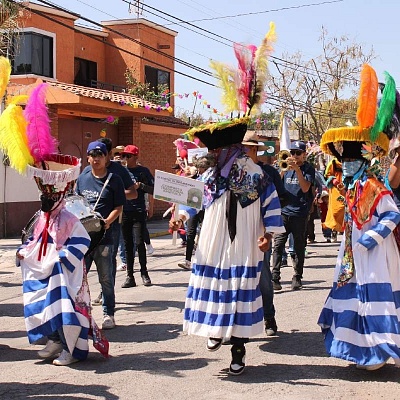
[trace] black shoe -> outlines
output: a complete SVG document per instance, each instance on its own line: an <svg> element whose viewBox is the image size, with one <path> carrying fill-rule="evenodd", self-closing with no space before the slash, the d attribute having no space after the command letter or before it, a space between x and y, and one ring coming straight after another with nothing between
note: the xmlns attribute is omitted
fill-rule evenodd
<svg viewBox="0 0 400 400"><path fill-rule="evenodd" d="M244 371L245 367L245 356L246 352L245 347L244 345L233 345L231 349L232 356L232 360L229 369L229 373L233 375L239 375Z"/></svg>
<svg viewBox="0 0 400 400"><path fill-rule="evenodd" d="M146 274L142 274L141 276L143 283L144 286L151 286L152 284L149 276L148 273L144 273Z"/></svg>
<svg viewBox="0 0 400 400"><path fill-rule="evenodd" d="M281 266L281 268L288 267L287 259L282 259Z"/></svg>
<svg viewBox="0 0 400 400"><path fill-rule="evenodd" d="M222 339L220 338L208 338L207 344L206 349L207 347L207 350L212 352L216 351L221 347L222 343Z"/></svg>
<svg viewBox="0 0 400 400"><path fill-rule="evenodd" d="M274 280L272 281L273 285L273 290L276 291L282 290L282 287L279 281L280 280Z"/></svg>
<svg viewBox="0 0 400 400"><path fill-rule="evenodd" d="M300 277L296 276L295 275L292 279L292 283L291 286L292 290L298 290L302 288L302 282Z"/></svg>
<svg viewBox="0 0 400 400"><path fill-rule="evenodd" d="M276 336L278 330L275 318L265 319L265 332L267 336Z"/></svg>
<svg viewBox="0 0 400 400"><path fill-rule="evenodd" d="M126 280L125 281L121 286L123 288L137 287L136 286L135 278L133 277L127 276Z"/></svg>

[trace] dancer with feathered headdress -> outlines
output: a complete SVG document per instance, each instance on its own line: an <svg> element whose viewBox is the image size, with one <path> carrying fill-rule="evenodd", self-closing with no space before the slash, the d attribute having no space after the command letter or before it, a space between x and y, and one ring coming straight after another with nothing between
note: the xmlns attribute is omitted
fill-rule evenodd
<svg viewBox="0 0 400 400"><path fill-rule="evenodd" d="M333 287L329 294L318 321L325 336L325 346L329 355L356 363L359 369L376 370L384 366L389 359L393 358L396 364L400 367L400 326L398 294L400 290L399 250L392 232L400 221L400 213L394 202L389 189L379 180L376 165L371 165L371 160L387 153L390 139L396 130L391 127L396 103L396 93L394 79L386 72L386 83L379 106L377 101L378 83L376 73L368 64L362 68L360 91L357 114L358 126L330 129L322 136L321 147L324 152L335 156L342 164L342 182L338 181L337 186L345 198L344 233L336 264Z"/></svg>
<svg viewBox="0 0 400 400"><path fill-rule="evenodd" d="M77 361L86 359L89 351L88 336L92 336L94 345L104 356L108 356L108 342L101 334L91 315L90 296L83 260L90 243L90 236L78 218L66 210L64 197L73 186L80 172L80 159L67 155L57 154L57 143L51 134L50 124L45 99L46 84L42 83L35 87L29 96L18 96L12 99L0 117L0 148L8 158L11 166L20 173L34 179L41 193L41 209L35 220L32 233L17 251L17 260L22 272L25 323L30 343L34 343L45 336L49 339L45 348L38 352L39 358L52 358L54 365L68 365ZM10 74L10 63L6 58L0 56L0 94L4 95ZM24 111L20 103L27 103Z"/></svg>
<svg viewBox="0 0 400 400"><path fill-rule="evenodd" d="M266 58L271 51L275 36L274 24L260 47L240 45L233 46L239 66L235 69L221 63L212 62L211 66L215 69L224 93L223 100L228 112L242 112L242 117L230 120L207 124L190 129L186 134L191 138L197 137L215 157L216 166L209 166L200 179L206 183L203 199L204 215L199 241L192 265L184 312L184 329L188 334L207 337L207 351L219 350L224 339L230 339L232 359L229 369L230 374L239 375L245 370L245 345L251 337L264 331L264 315L260 290L258 285L263 261L263 252L269 249L272 233L283 231L279 200L275 188L257 164L247 155L242 141L246 132L250 114L263 100L266 71ZM175 230L181 228L184 222L196 215L196 209L180 206L179 218L170 222L170 227Z"/></svg>

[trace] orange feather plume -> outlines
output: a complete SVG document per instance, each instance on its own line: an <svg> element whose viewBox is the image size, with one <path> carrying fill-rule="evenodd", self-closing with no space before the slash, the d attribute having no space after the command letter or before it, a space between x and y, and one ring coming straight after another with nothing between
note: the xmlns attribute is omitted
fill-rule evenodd
<svg viewBox="0 0 400 400"><path fill-rule="evenodd" d="M377 110L378 79L374 69L368 64L364 64L361 73L361 85L358 98L358 102L357 119L358 123L361 128L368 128L374 126Z"/></svg>

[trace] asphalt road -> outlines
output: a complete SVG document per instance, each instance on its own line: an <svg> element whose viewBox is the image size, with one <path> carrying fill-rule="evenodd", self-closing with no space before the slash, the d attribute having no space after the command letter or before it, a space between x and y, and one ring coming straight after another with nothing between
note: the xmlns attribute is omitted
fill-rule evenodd
<svg viewBox="0 0 400 400"><path fill-rule="evenodd" d="M279 331L277 337L268 338L264 335L254 338L247 346L246 369L242 376L234 377L227 374L230 358L230 346L224 346L214 354L207 351L204 338L182 334L182 313L186 288L190 273L177 267L177 262L183 259L184 249L173 245L170 236L155 237L151 240L156 250L148 264L153 286L145 287L140 284L136 288L122 289L121 285L125 277L123 272L118 272L116 286L117 309L116 314L117 328L106 333L110 343L111 359L105 359L91 347L88 360L65 367L53 366L50 362L38 359L36 353L42 346L28 344L24 326L20 272L13 264L17 240L0 240L0 399L230 399L357 399L397 399L400 395L400 370L395 368L393 362L376 372L358 370L348 362L327 357L317 320L331 284L333 270L339 243L324 243L317 224L317 243L309 246L303 282L304 289L294 292L290 290L292 267L282 269L283 290L275 295L276 317ZM89 283L94 297L99 292L97 274L94 270L89 273ZM101 323L101 307L95 307L93 311L97 322Z"/></svg>

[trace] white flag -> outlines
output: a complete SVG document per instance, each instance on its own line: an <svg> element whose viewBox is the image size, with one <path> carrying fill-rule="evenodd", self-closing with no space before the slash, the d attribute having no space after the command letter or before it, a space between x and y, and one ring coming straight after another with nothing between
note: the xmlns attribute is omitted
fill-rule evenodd
<svg viewBox="0 0 400 400"><path fill-rule="evenodd" d="M288 123L287 119L284 114L282 117L281 135L280 138L280 150L288 150L290 149L290 145L291 143L289 134Z"/></svg>

